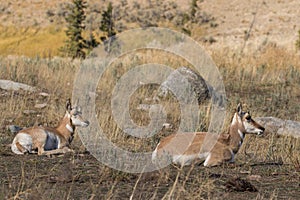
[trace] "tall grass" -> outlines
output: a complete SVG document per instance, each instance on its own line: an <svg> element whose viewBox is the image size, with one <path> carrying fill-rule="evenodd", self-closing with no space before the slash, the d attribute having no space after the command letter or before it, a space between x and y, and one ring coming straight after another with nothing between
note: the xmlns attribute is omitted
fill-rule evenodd
<svg viewBox="0 0 300 200"><path fill-rule="evenodd" d="M249 105L256 115L263 116L275 116L287 119L295 120L299 120L300 115L299 112L299 91L300 72L299 57L294 52L290 52L278 47L269 47L252 55L229 54L225 54L221 52L216 52L213 56L214 60L217 64L223 76L223 80L226 86L226 91L228 96L232 103L236 103L237 101L241 101Z"/></svg>
<svg viewBox="0 0 300 200"><path fill-rule="evenodd" d="M0 58L0 79L6 79L30 85L36 88L36 92L16 91L3 91L3 96L1 99L1 110L3 110L3 119L10 119L24 126L32 125L36 119L29 116L28 120L33 120L30 122L22 123L23 111L26 110L35 109L34 105L38 103L47 103L47 107L41 111L41 110L38 111L40 123L42 122L46 122L50 123L54 119L57 121L64 114L64 106L66 99L71 97L74 77L79 64L66 59L54 58L56 59L47 59L19 57L13 57L11 56L6 58ZM49 97L44 97L39 95L40 92L45 92L49 94Z"/></svg>
<svg viewBox="0 0 300 200"><path fill-rule="evenodd" d="M71 183L66 183L63 187L67 190L63 192L58 185L53 186L52 190L46 188L48 183L39 183L31 190L33 182L29 184L27 178L17 181L17 185L4 193L11 197L20 197L41 189L53 195L53 199L58 195L72 198L73 192L77 194L75 188L84 188L85 198L95 198L100 196L104 198L117 198L123 196L135 198L170 199L214 199L224 195L230 199L230 195L222 187L229 173L240 175L243 170L250 174L270 174L277 173L268 168L256 168L256 166L268 163L289 166L281 171L296 171L299 166L300 144L298 139L287 137L280 137L270 134L264 137L247 136L243 145L236 158L237 165L233 168L223 167L208 169L195 165L189 168L180 169L175 166L170 166L158 172L148 173L141 175L133 175L115 171L101 165L96 167L96 162L79 155L66 159L62 157L51 170L61 164L71 163L73 176L79 177L88 177L88 181L81 183L72 179ZM300 120L299 104L300 96L300 58L293 53L279 48L271 47L253 55L243 55L231 53L216 52L212 55L222 75L227 92L228 110L227 121L229 122L237 103L241 101L248 107L254 117L263 116L273 116L285 119ZM74 77L81 63L62 59L50 59L9 57L11 58L0 58L0 79L8 79L28 84L37 88L37 92L32 93L21 91L16 92L0 90L0 108L2 115L0 122L0 128L10 124L19 124L23 126L28 126L37 122L55 126L64 113L66 99L71 96ZM152 150L160 138L175 130L180 119L180 113L176 99L165 99L164 104L168 113L169 122L175 124L175 129L171 130L163 130L152 139L138 139L128 136L120 130L112 117L111 110L111 91L116 82L133 66L131 56L127 55L129 57L119 59L103 76L103 81L98 84L96 105L99 122L107 132L107 136L115 145L131 151L139 152ZM149 118L147 111L141 111L136 109L139 104L150 104L157 103L151 99L156 94L158 86L143 86L131 96L130 109L132 120L141 125L147 125ZM147 54L139 53L135 56L136 64L146 63L153 58L157 62L176 68L183 65L189 65L183 60L173 60L161 53L149 52ZM24 115L22 111L28 109L35 109L34 104L47 101L47 107L34 115L28 116ZM9 144L14 136L3 129L0 133L2 144ZM274 189L268 193L250 194L254 198L263 198L272 196ZM22 172L29 173L26 166L18 164ZM47 97L39 96L38 92L46 92L51 95ZM7 175L11 179L4 179L8 182L14 183L13 175ZM209 117L203 108L203 118L209 121ZM37 177L37 182L41 181L42 177ZM206 123L199 127L205 129ZM9 188L4 183L3 188ZM0 150L7 151L7 147ZM94 176L102 178L96 180ZM42 165L42 161L36 164ZM55 163L55 159L50 161Z"/></svg>
<svg viewBox="0 0 300 200"><path fill-rule="evenodd" d="M300 80L300 70L299 57L293 52L288 52L284 49L277 47L269 47L252 55L226 54L218 52L213 55L214 59L223 75L223 80L226 87L226 93L231 107L240 101L246 104L254 117L258 116L263 117L269 116L278 117L284 119L299 121L300 117L300 107L299 103L300 97L300 92L299 88ZM277 162L292 163L296 165L300 161L299 150L299 140L288 137L278 137L271 134L263 138L248 136L246 142L242 148L240 157L251 162L254 160L259 160L263 162Z"/></svg>

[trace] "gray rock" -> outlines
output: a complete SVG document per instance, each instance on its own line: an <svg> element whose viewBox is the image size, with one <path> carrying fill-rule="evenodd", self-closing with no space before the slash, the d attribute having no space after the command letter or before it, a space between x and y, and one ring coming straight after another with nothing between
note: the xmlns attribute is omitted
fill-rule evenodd
<svg viewBox="0 0 300 200"><path fill-rule="evenodd" d="M269 131L269 132L280 135L286 135L291 136L296 138L300 138L300 122L288 120L284 120L279 118L273 117L259 117L254 119Z"/></svg>
<svg viewBox="0 0 300 200"><path fill-rule="evenodd" d="M164 123L163 126L163 128L168 129L172 129L173 128L172 124L168 123Z"/></svg>
<svg viewBox="0 0 300 200"><path fill-rule="evenodd" d="M147 111L149 111L151 107L151 105L147 104L139 104L137 107L138 110Z"/></svg>
<svg viewBox="0 0 300 200"><path fill-rule="evenodd" d="M25 110L24 109L23 114L28 115L36 114L38 112L34 110Z"/></svg>
<svg viewBox="0 0 300 200"><path fill-rule="evenodd" d="M43 103L41 104L37 104L34 106L35 108L42 109L46 107L47 105L47 103Z"/></svg>
<svg viewBox="0 0 300 200"><path fill-rule="evenodd" d="M16 82L9 80L0 80L0 88L4 90L11 90L15 91L20 90L30 91L31 92L35 91L35 88L26 84Z"/></svg>
<svg viewBox="0 0 300 200"><path fill-rule="evenodd" d="M48 93L44 92L40 92L39 95L43 97L47 97L50 96Z"/></svg>
<svg viewBox="0 0 300 200"><path fill-rule="evenodd" d="M187 103L191 100L190 95L194 95L199 104L203 103L203 102L211 97L209 90L209 88L206 83L204 79L198 74L190 69L186 67L180 67L169 75L166 81L164 81L159 89L158 94L158 98L164 98L168 96L171 92L176 95L182 94L183 95L179 97L186 103Z"/></svg>

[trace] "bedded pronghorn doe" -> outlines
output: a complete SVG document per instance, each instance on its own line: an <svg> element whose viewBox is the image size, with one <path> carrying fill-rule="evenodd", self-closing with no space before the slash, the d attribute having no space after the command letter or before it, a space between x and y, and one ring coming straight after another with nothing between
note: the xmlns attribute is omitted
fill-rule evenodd
<svg viewBox="0 0 300 200"><path fill-rule="evenodd" d="M242 144L245 136L245 134L255 134L259 135L263 134L265 128L260 125L252 119L250 113L242 111L242 107L240 103L234 115L229 129L229 133L223 133L219 136L217 141L209 152L200 152L204 139L208 133L204 132L187 133L179 134L172 134L161 140L152 154L152 160L154 163L158 161L160 156L166 156L171 159L173 163L181 165L181 166L188 165L197 160L204 160L204 166L216 166L226 162L234 162L234 156L238 151ZM192 141L188 143L185 141L190 141L186 138L191 138L194 137Z"/></svg>
<svg viewBox="0 0 300 200"><path fill-rule="evenodd" d="M72 107L70 100L68 100L66 107L66 113L60 123L56 128L37 126L24 129L18 132L13 141L11 147L12 151L17 154L32 153L38 153L38 155L43 155L60 154L73 151L69 147L74 135L75 127L79 126L83 127L87 127L89 125L89 121L83 120L81 110L79 106Z"/></svg>

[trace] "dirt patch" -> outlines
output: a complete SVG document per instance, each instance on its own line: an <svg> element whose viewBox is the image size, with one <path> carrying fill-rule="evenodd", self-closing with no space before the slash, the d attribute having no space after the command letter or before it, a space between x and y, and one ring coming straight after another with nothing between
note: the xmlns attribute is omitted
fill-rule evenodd
<svg viewBox="0 0 300 200"><path fill-rule="evenodd" d="M149 198L159 199L163 198L176 183L176 193L173 194L174 198L181 198L191 191L195 196L195 191L199 190L199 198L224 199L253 199L257 198L262 199L299 199L300 194L299 185L299 173L295 172L292 166L280 164L246 164L239 166L228 167L205 168L202 166L193 166L193 169L188 167L181 171L178 179L175 178L179 171L174 167L169 167L159 172L146 173L141 175L135 174L127 174L110 169L104 166L92 156L88 154L67 154L62 156L49 158L32 155L18 156L11 154L9 148L1 146L1 157L0 155L1 198L7 199L16 197L22 199L65 199L87 199L91 198L98 199L129 199L132 194L135 199L151 199ZM228 190L228 181L237 177L247 182L258 190L251 190L239 191L234 189ZM194 199L190 196L185 196L189 199ZM258 177L257 179L249 178L250 177Z"/></svg>

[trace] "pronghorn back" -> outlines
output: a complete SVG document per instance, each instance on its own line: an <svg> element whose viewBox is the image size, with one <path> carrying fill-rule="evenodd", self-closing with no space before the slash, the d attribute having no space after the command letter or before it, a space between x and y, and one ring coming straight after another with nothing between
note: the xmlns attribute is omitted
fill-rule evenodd
<svg viewBox="0 0 300 200"><path fill-rule="evenodd" d="M238 151L243 142L246 133L252 133L261 134L264 132L264 128L252 119L249 112L243 112L240 104L239 104L236 112L234 115L230 126L229 133L224 133L220 134L216 142L210 151L202 152L202 148L204 140L208 133L204 132L187 133L173 134L168 136L160 141L153 153L152 158L153 162L156 162L161 156L168 157L174 163L182 165L187 165L191 164L194 160L205 160L204 165L207 166L213 166L218 165L224 162L233 162L235 155Z"/></svg>

